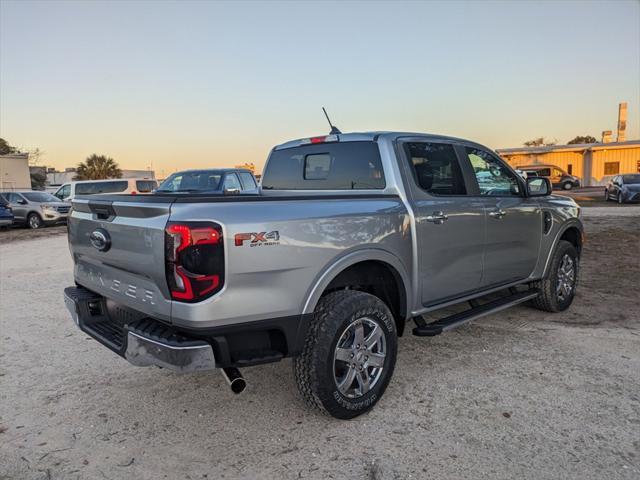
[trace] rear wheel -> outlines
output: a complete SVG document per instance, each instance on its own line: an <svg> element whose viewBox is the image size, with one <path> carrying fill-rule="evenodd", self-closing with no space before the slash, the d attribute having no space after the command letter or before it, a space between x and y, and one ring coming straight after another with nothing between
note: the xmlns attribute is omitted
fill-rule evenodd
<svg viewBox="0 0 640 480"><path fill-rule="evenodd" d="M27 223L30 229L37 229L41 228L44 224L44 223L41 218L37 213L30 213L27 219Z"/></svg>
<svg viewBox="0 0 640 480"><path fill-rule="evenodd" d="M579 255L574 245L567 241L561 240L558 244L552 258L547 276L543 279L533 283L532 287L540 290L540 295L531 301L531 305L538 309L550 312L560 312L566 310L571 304L574 298L576 289L579 267Z"/></svg>
<svg viewBox="0 0 640 480"><path fill-rule="evenodd" d="M563 189L566 190L571 190L573 188L573 184L570 182L565 182L562 186Z"/></svg>
<svg viewBox="0 0 640 480"><path fill-rule="evenodd" d="M294 372L298 389L309 406L322 412L341 419L349 419L365 413L373 407L384 393L393 373L397 350L397 338L395 321L386 304L373 295L358 291L344 290L330 293L320 300L306 338L302 354L294 360Z"/></svg>

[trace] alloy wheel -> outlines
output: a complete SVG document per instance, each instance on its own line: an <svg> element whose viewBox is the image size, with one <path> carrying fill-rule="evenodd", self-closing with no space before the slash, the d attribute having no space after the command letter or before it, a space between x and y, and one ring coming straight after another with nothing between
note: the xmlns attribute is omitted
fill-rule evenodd
<svg viewBox="0 0 640 480"><path fill-rule="evenodd" d="M571 296L575 283L576 274L575 261L570 255L566 254L562 257L557 273L556 294L559 301L564 302Z"/></svg>
<svg viewBox="0 0 640 480"><path fill-rule="evenodd" d="M338 341L334 353L334 379L339 390L343 395L349 398L357 398L363 396L373 388L382 376L387 352L386 340L382 327L368 317L363 317L352 321L343 332Z"/></svg>
<svg viewBox="0 0 640 480"><path fill-rule="evenodd" d="M41 223L40 218L36 215L31 215L28 220L30 228L34 229L38 229L41 225Z"/></svg>

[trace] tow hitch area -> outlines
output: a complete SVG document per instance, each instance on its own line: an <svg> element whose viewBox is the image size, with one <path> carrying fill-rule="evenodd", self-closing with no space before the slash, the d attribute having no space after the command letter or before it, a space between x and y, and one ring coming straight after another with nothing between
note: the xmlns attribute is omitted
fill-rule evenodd
<svg viewBox="0 0 640 480"><path fill-rule="evenodd" d="M131 312L123 313L122 318L113 318L107 309L104 298L82 287L67 287L64 292L65 303L76 325L84 332L136 366L157 366L181 373L185 373L216 369L212 346L204 340L189 338L172 330L159 322L143 316L131 318ZM247 382L237 368L230 367L219 369L233 393L238 394L244 392Z"/></svg>

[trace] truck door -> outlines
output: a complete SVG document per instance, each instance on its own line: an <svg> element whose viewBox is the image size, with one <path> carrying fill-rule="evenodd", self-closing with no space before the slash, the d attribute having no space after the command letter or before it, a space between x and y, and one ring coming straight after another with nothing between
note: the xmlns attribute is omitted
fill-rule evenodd
<svg viewBox="0 0 640 480"><path fill-rule="evenodd" d="M471 146L460 146L459 150L463 155L463 169L471 169L477 185L473 187L476 200L483 204L487 217L484 258L484 266L481 287L486 288L520 280L527 278L533 270L538 258L542 229L542 213L537 201L524 195L524 182L495 155L486 150Z"/></svg>
<svg viewBox="0 0 640 480"><path fill-rule="evenodd" d="M409 172L407 186L412 199L417 231L417 246L418 268L422 303L426 306L464 295L478 288L481 282L485 228L485 207L482 199L469 197L458 157L452 144L446 142L426 141L421 136L400 141L400 147L406 159L405 164Z"/></svg>

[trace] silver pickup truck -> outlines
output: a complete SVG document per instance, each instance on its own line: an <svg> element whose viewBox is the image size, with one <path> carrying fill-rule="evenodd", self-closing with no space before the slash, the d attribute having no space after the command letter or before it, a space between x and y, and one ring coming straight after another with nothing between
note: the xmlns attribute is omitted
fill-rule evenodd
<svg viewBox="0 0 640 480"><path fill-rule="evenodd" d="M426 337L440 334L472 320L524 302L548 312L567 310L575 295L583 236L579 206L570 198L552 195L548 178L522 178L488 148L463 139L412 133L372 132L329 135L292 141L271 149L258 195L158 194L146 196L117 195L74 199L69 225L69 240L76 285L65 289L65 300L77 327L136 366L155 365L181 372L219 368L237 394L247 385L238 369L293 357L294 375L301 394L310 406L338 418L352 418L370 409L383 395L395 367L398 339L413 321L412 334ZM427 323L422 315L454 305L457 312Z"/></svg>

